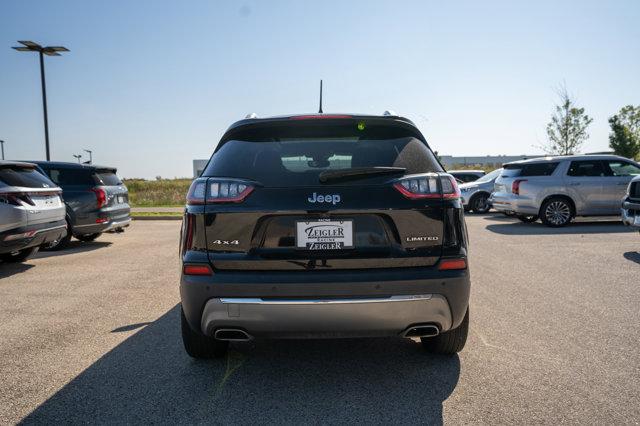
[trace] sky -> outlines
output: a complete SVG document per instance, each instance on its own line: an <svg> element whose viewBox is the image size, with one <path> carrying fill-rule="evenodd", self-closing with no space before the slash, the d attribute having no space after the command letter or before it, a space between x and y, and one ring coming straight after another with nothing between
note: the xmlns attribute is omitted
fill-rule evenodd
<svg viewBox="0 0 640 426"><path fill-rule="evenodd" d="M63 45L71 50L62 56L45 58L52 161L76 161L72 156L92 149L95 163L118 167L121 177L191 177L193 158L209 158L227 126L252 112L263 116L317 112L319 79L324 79L324 111L378 114L389 109L413 120L440 155L513 155L541 153L547 140L545 128L557 99L557 88L563 84L593 119L583 152L608 150L608 118L626 104L640 105L640 1L395 1L268 1L264 0L214 1L60 1L1 0L0 5L0 139L5 140L6 159L41 160L45 157L41 91L37 55L11 50L18 40L31 40L46 45Z"/></svg>

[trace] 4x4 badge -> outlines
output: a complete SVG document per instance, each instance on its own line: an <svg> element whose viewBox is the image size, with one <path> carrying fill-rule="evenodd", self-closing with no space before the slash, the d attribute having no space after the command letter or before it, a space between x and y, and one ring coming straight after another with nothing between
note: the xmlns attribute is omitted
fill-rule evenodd
<svg viewBox="0 0 640 426"><path fill-rule="evenodd" d="M239 245L239 241L237 240L230 240L232 241L226 240L215 240L211 243L213 244L220 245Z"/></svg>

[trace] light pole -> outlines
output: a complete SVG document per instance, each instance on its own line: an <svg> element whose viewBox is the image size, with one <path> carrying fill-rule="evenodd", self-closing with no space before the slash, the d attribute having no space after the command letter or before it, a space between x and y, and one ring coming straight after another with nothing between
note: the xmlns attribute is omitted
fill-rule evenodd
<svg viewBox="0 0 640 426"><path fill-rule="evenodd" d="M88 164L92 164L92 150L83 149L83 151L87 152L88 153L90 158L89 157L89 161Z"/></svg>
<svg viewBox="0 0 640 426"><path fill-rule="evenodd" d="M0 140L1 153L2 155L2 160L5 160L4 149L4 145L5 141L4 140Z"/></svg>
<svg viewBox="0 0 640 426"><path fill-rule="evenodd" d="M46 160L50 162L50 154L47 110L46 91L44 64L44 59L43 55L52 56L60 56L59 52L69 52L67 48L60 46L49 46L43 47L40 45L31 41L17 41L24 46L13 47L13 49L24 52L38 52L40 61L41 84L42 90L43 109L44 117L45 142L46 146Z"/></svg>
<svg viewBox="0 0 640 426"><path fill-rule="evenodd" d="M79 164L80 162L80 157L81 159L82 155L75 155L74 153L73 157L75 157L78 161Z"/></svg>

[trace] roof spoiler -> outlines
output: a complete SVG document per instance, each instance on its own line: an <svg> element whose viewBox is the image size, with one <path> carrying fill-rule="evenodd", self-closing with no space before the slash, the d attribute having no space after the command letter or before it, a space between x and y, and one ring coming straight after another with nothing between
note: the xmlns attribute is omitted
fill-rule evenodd
<svg viewBox="0 0 640 426"><path fill-rule="evenodd" d="M15 162L1 162L0 160L0 169L3 168L24 168L35 169L36 165L31 163Z"/></svg>

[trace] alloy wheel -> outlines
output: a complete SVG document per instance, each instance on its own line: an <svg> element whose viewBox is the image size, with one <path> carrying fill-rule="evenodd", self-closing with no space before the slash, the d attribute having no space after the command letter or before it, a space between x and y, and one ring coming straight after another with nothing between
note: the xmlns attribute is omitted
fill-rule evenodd
<svg viewBox="0 0 640 426"><path fill-rule="evenodd" d="M571 211L569 206L565 202L561 201L554 201L549 204L545 210L545 216L548 221L554 225L562 225L566 223L570 220L571 216Z"/></svg>
<svg viewBox="0 0 640 426"><path fill-rule="evenodd" d="M488 197L484 196L481 195L476 201L475 206L475 210L479 213L484 213L489 210L488 199Z"/></svg>

